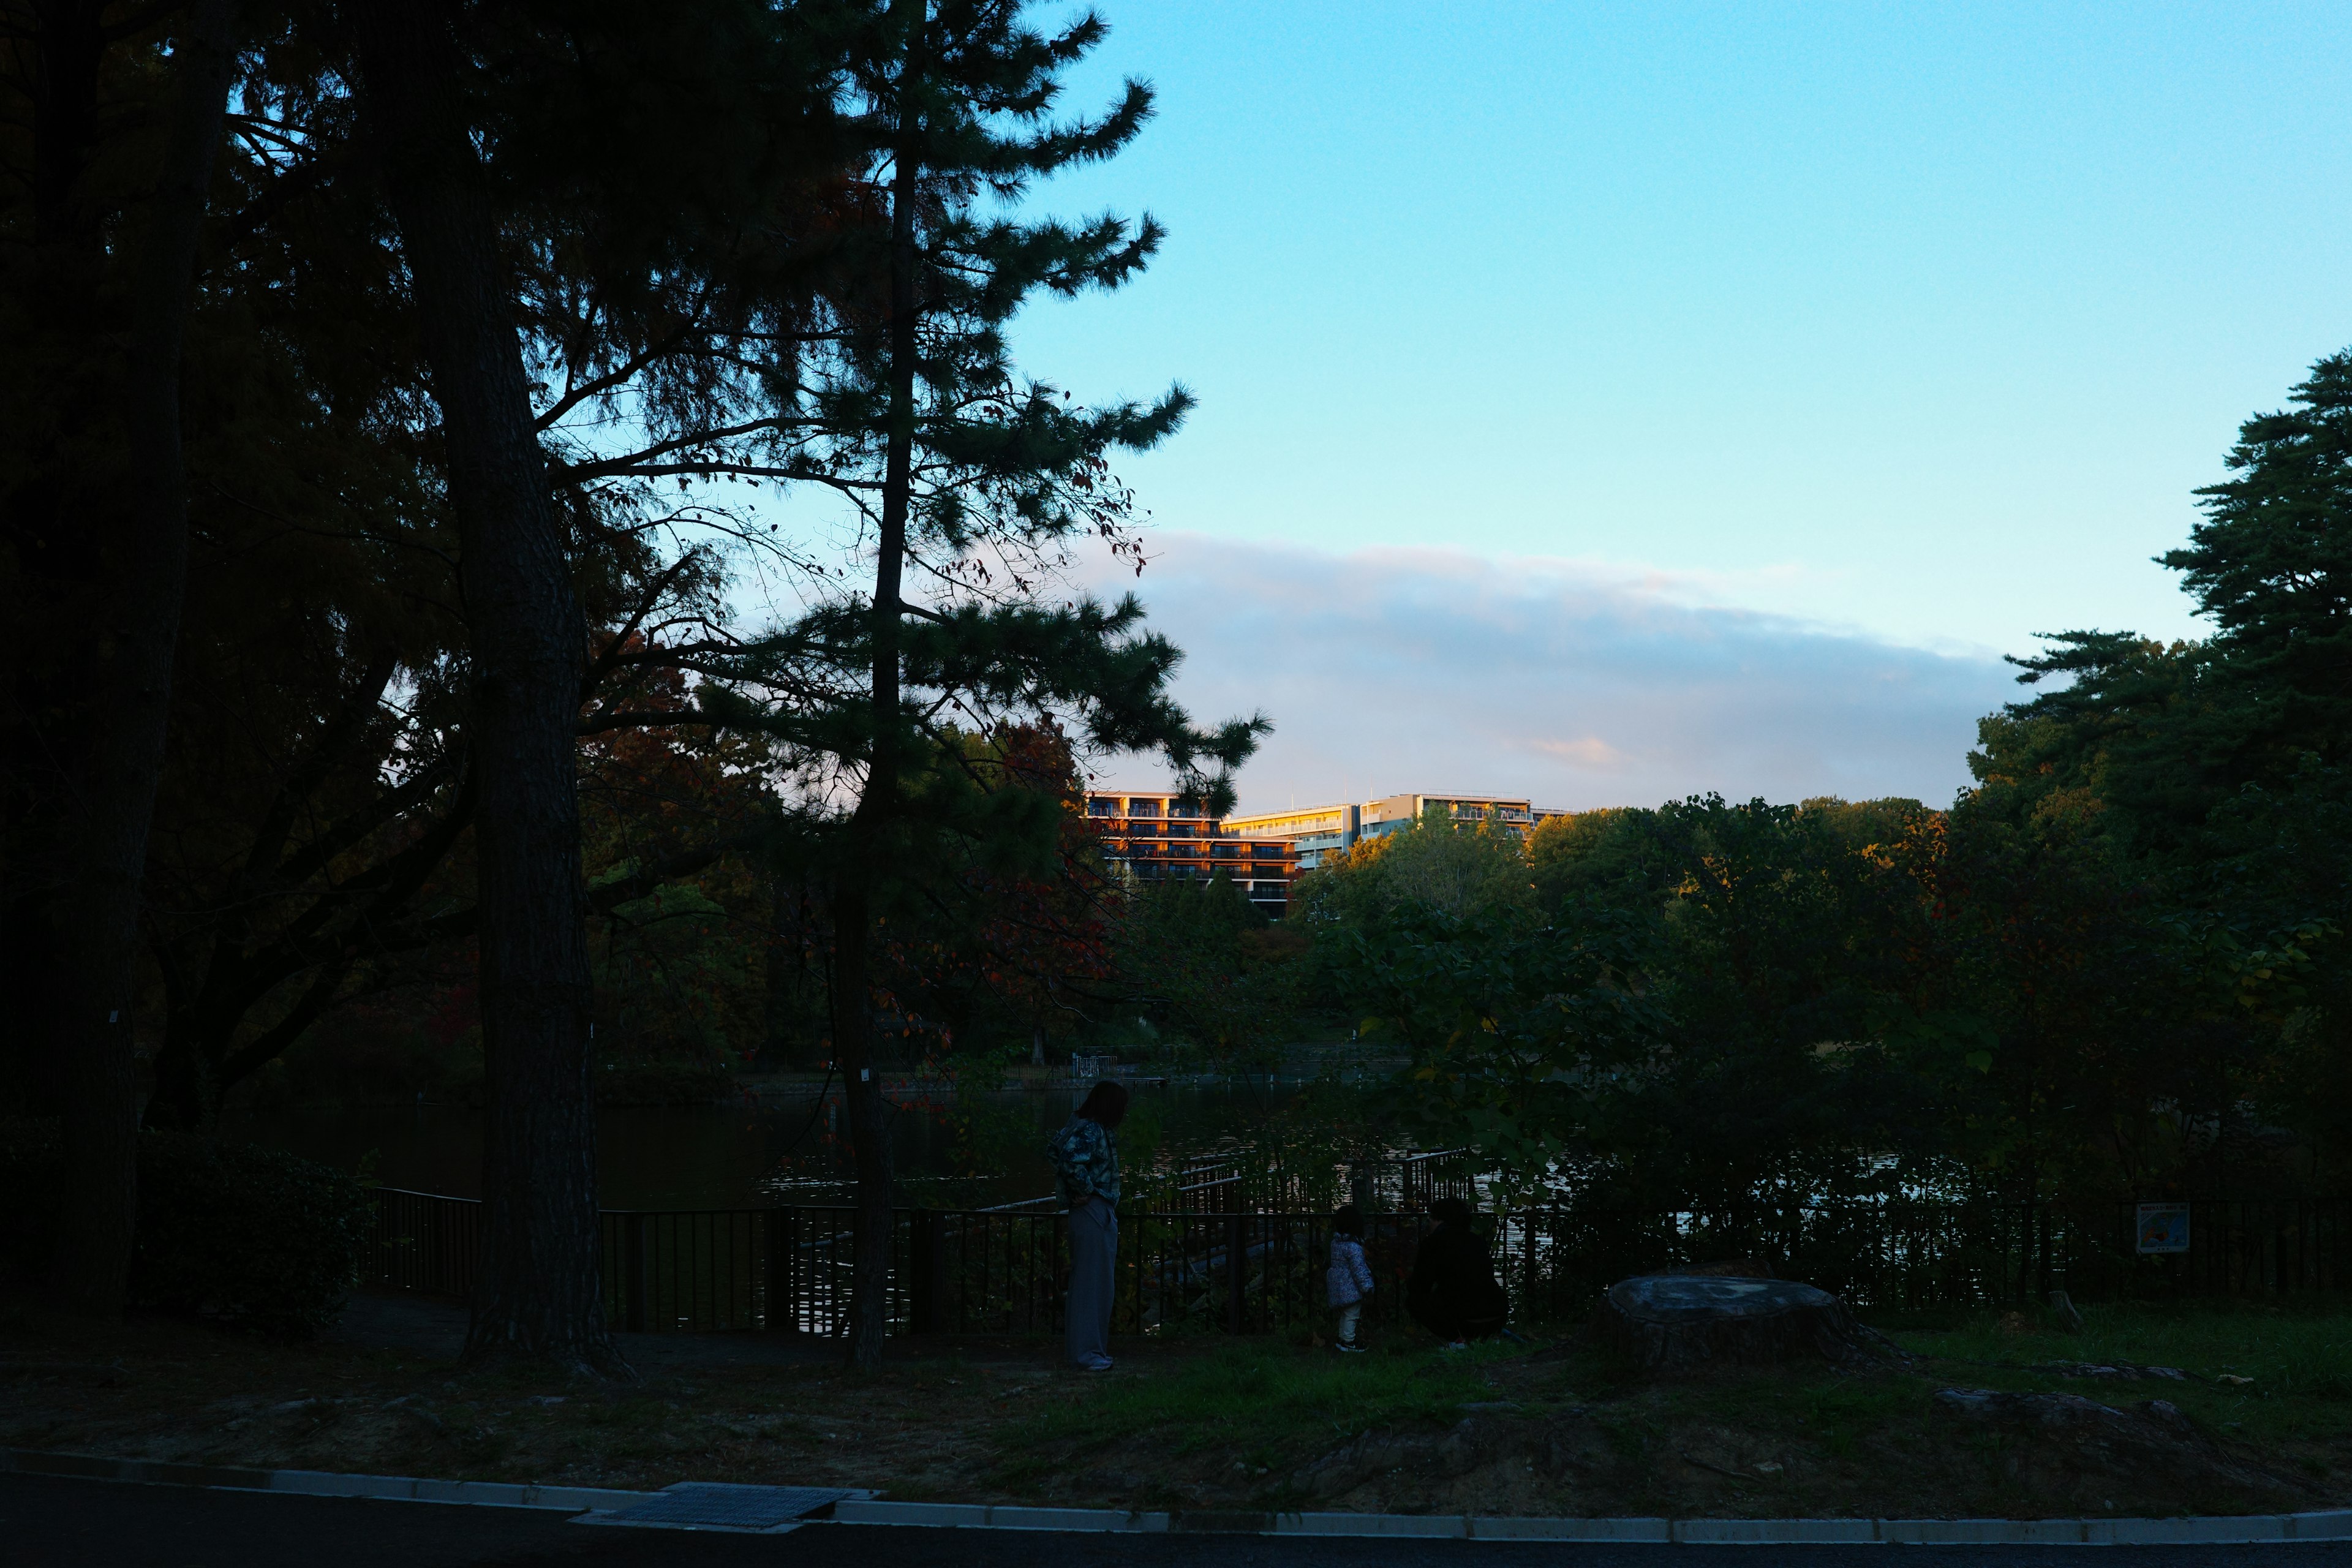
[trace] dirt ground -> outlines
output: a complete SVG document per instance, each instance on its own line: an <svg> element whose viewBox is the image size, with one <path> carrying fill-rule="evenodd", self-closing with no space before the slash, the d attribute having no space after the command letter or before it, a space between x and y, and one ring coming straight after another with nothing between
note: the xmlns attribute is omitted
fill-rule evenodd
<svg viewBox="0 0 2352 1568"><path fill-rule="evenodd" d="M2109 1367L2092 1375L1926 1359L1868 1372L1765 1371L1664 1384L1633 1379L1573 1333L1546 1346L1496 1346L1456 1356L1403 1339L1363 1358L1278 1340L1118 1344L1118 1368L1105 1375L1063 1370L1047 1341L973 1339L898 1342L879 1373L847 1373L833 1343L778 1336L624 1336L634 1384L457 1369L463 1310L441 1304L362 1296L331 1337L290 1345L264 1343L184 1321L146 1317L103 1328L50 1318L22 1301L0 1301L0 1446L193 1462L648 1489L684 1479L865 1487L898 1498L1185 1509L1272 1508L1538 1514L2031 1516L2316 1509L2352 1499L2352 1405L2322 1401L2254 1438L2228 1418L2239 1389Z"/></svg>
<svg viewBox="0 0 2352 1568"><path fill-rule="evenodd" d="M638 1379L620 1384L509 1372L462 1373L454 1363L465 1327L462 1309L360 1297L340 1330L317 1341L274 1345L165 1318L140 1316L110 1329L57 1320L19 1303L0 1309L0 1446L176 1461L646 1489L686 1479L885 1487L899 1497L984 1496L997 1434L1037 1400L1083 1395L1079 1375L1056 1369L1047 1345L1033 1342L926 1347L871 1377L845 1373L832 1343L767 1335L621 1336Z"/></svg>

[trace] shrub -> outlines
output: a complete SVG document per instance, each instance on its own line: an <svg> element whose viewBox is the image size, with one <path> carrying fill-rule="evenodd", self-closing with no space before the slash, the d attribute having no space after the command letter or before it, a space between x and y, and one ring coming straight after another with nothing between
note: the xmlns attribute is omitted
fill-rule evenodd
<svg viewBox="0 0 2352 1568"><path fill-rule="evenodd" d="M52 1252L54 1218L58 1205L61 1164L58 1128L54 1121L12 1117L0 1120L0 1270L12 1277L33 1278L45 1271Z"/></svg>
<svg viewBox="0 0 2352 1568"><path fill-rule="evenodd" d="M150 1131L141 1137L138 1237L129 1289L134 1304L200 1316L275 1337L306 1337L335 1321L355 1280L368 1234L369 1204L362 1185L342 1173L279 1151L219 1142L195 1134ZM14 1273L37 1274L54 1253L62 1152L55 1123L11 1121L0 1127L0 1254Z"/></svg>
<svg viewBox="0 0 2352 1568"><path fill-rule="evenodd" d="M280 1151L219 1142L194 1134L151 1131L142 1138L138 1247L131 1287L139 1304L198 1314L275 1336L305 1337L335 1321L357 1276L371 1215L365 1190L350 1175Z"/></svg>

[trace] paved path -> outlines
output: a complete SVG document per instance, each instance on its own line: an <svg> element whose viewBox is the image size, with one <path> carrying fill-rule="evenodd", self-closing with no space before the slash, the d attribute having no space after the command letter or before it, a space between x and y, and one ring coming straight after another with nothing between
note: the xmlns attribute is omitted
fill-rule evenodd
<svg viewBox="0 0 2352 1568"><path fill-rule="evenodd" d="M215 1491L0 1474L0 1560L16 1568L1458 1568L1498 1563L1511 1568L1664 1568L1696 1558L1711 1568L2352 1568L2352 1542L2224 1547L1828 1547L1580 1546L1542 1543L1305 1540L1205 1536L1117 1536L812 1525L778 1538L575 1526L558 1515L528 1510Z"/></svg>

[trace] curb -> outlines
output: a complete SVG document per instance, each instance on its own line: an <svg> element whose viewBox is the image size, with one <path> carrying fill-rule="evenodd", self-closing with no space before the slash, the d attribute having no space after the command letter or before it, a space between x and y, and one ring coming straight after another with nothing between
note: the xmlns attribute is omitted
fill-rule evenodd
<svg viewBox="0 0 2352 1568"><path fill-rule="evenodd" d="M1767 1544L2236 1544L2352 1540L2352 1510L2173 1519L1960 1520L1563 1518L1280 1512L1168 1512L845 1500L834 1507L832 1520L840 1524L1092 1532L1219 1533L1316 1537L1446 1539L1609 1543Z"/></svg>
<svg viewBox="0 0 2352 1568"><path fill-rule="evenodd" d="M0 1471L98 1480L304 1495L541 1510L569 1513L628 1507L659 1494L621 1489L422 1479L299 1470L274 1470L114 1458L19 1449L0 1450Z"/></svg>
<svg viewBox="0 0 2352 1568"><path fill-rule="evenodd" d="M834 1504L831 1521L847 1525L1103 1533L1211 1533L1336 1538L1442 1539L1641 1544L1866 1544L2212 1545L2352 1540L2352 1510L2265 1515L2098 1519L2009 1520L1565 1518L1234 1511L1177 1512L888 1501L853 1498ZM0 1451L0 1472L218 1489L537 1510L575 1515L608 1512L650 1501L662 1492L210 1466L6 1449Z"/></svg>

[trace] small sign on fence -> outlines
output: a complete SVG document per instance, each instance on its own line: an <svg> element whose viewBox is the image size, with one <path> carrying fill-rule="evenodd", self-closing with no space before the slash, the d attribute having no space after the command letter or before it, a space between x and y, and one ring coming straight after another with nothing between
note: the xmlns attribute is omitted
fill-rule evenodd
<svg viewBox="0 0 2352 1568"><path fill-rule="evenodd" d="M2179 1203L2143 1203L2137 1205L2136 1250L2141 1254L2179 1254L2190 1251L2190 1205Z"/></svg>

